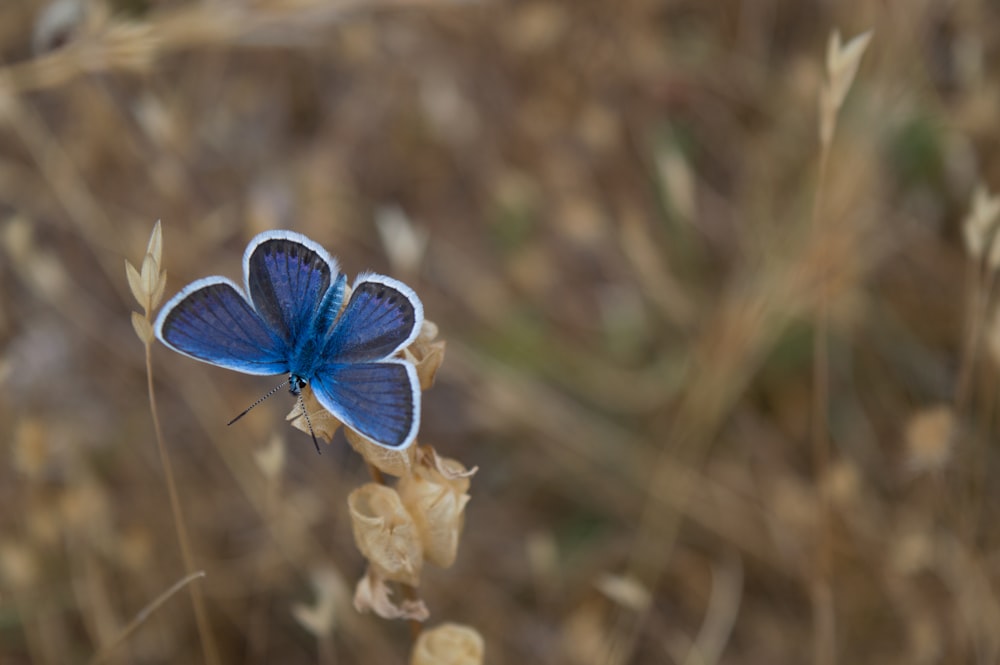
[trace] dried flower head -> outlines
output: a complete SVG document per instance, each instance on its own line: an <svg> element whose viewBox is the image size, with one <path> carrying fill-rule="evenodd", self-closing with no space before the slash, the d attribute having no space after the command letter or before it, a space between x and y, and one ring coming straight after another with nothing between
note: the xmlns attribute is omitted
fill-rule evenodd
<svg viewBox="0 0 1000 665"><path fill-rule="evenodd" d="M356 545L369 562L373 571L382 579L400 582L413 586L418 586L423 565L423 549L417 528L412 517L404 506L398 493L390 487L374 483L368 483L350 493L348 500L353 532Z"/></svg>
<svg viewBox="0 0 1000 665"><path fill-rule="evenodd" d="M346 439L354 450L360 454L368 463L384 473L398 477L406 476L411 472L416 462L417 446L412 445L404 449L389 449L374 443L350 429L345 427Z"/></svg>
<svg viewBox="0 0 1000 665"><path fill-rule="evenodd" d="M140 269L136 269L130 262L126 260L126 274L131 291L136 300L143 308L147 315L156 309L162 299L166 283L166 273L160 270L162 251L162 232L161 225L158 220L153 228Z"/></svg>
<svg viewBox="0 0 1000 665"><path fill-rule="evenodd" d="M868 31L855 37L845 44L842 44L839 31L834 30L828 43L826 59L827 79L820 92L820 137L823 144L828 144L832 139L838 113L855 78L861 59L872 37L872 31Z"/></svg>
<svg viewBox="0 0 1000 665"><path fill-rule="evenodd" d="M391 599L392 593L386 580L380 576L373 568L369 567L365 574L359 581L355 589L354 604L356 610L362 612L371 611L385 619L402 619L418 621L425 621L429 616L429 612L423 600L414 600L404 599L397 604Z"/></svg>
<svg viewBox="0 0 1000 665"><path fill-rule="evenodd" d="M398 491L403 504L413 518L423 546L424 557L435 565L446 567L452 565L456 557L459 539L464 522L464 509L470 497L467 493L470 477L477 469L469 471L457 461L438 457L432 448L427 447L422 456L422 463L414 467L413 473L402 477L399 482Z"/></svg>
<svg viewBox="0 0 1000 665"><path fill-rule="evenodd" d="M433 322L425 319L418 336L410 346L403 350L403 357L415 365L420 382L421 389L426 390L433 385L437 372L443 361L446 345L444 340L435 341L438 335L438 326Z"/></svg>
<svg viewBox="0 0 1000 665"><path fill-rule="evenodd" d="M142 308L144 313L132 312L132 324L137 335L144 344L150 345L154 338L150 317L163 298L166 284L166 272L160 270L162 251L162 234L161 225L158 220L153 228L140 269L137 269L126 259L126 274L129 286L133 295Z"/></svg>
<svg viewBox="0 0 1000 665"><path fill-rule="evenodd" d="M410 665L479 665L483 662L485 649L482 636L473 628L455 623L446 623L423 632L415 643L411 656Z"/></svg>

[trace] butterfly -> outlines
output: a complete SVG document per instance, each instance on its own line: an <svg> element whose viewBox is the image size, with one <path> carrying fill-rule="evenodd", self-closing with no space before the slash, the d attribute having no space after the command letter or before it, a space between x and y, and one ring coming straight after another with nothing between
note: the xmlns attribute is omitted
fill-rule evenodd
<svg viewBox="0 0 1000 665"><path fill-rule="evenodd" d="M244 289L220 275L193 281L165 304L155 323L155 337L174 351L211 364L253 375L288 374L288 379L262 398L258 403L286 384L309 421L300 392L308 384L320 404L348 427L384 448L404 449L414 442L420 421L420 384L413 364L394 355L416 339L423 321L423 305L412 289L395 279L370 272L358 275L345 306L346 276L339 272L336 260L320 245L301 234L283 229L260 233L249 242L243 257Z"/></svg>

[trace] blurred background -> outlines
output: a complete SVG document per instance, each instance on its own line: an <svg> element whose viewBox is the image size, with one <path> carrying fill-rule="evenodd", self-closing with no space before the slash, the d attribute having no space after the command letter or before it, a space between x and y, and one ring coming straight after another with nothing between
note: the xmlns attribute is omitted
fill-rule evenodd
<svg viewBox="0 0 1000 665"><path fill-rule="evenodd" d="M968 252L968 219L977 219L988 244L998 203L975 188L1000 187L1000 7L975 0L880 2L633 0L341 0L4 0L0 10L0 662L85 663L185 573L152 426L143 347L132 329L124 259L140 264L154 221L161 219L168 298L191 280L216 273L240 280L242 249L259 230L291 227L326 246L350 276L370 268L413 285L448 346L436 385L425 393L420 441L477 470L456 565L426 571L420 589L434 624L455 620L481 632L489 663L994 663L1000 659L1000 494L989 480L997 468L997 373L990 270ZM224 424L275 383L196 363L155 344L152 355L157 402L205 599L210 630L222 663L404 663L410 656L409 627L353 611L350 595L366 564L352 542L345 496L368 479L367 467L338 434L322 455L283 419L294 403L278 394L231 428ZM204 663L187 588L165 600L109 654L108 663ZM819 102L835 28L848 38L874 29L824 159L819 142ZM818 342L830 364L816 390L813 354Z"/></svg>

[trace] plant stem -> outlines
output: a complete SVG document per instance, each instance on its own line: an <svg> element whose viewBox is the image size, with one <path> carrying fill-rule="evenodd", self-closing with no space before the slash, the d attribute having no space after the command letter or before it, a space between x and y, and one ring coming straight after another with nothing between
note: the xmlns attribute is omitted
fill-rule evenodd
<svg viewBox="0 0 1000 665"><path fill-rule="evenodd" d="M153 377L151 344L146 343L145 350L148 394L159 456L163 468L176 532L186 573L192 574L195 569L175 481L171 462L163 438L155 396ZM189 588L204 659L207 665L219 665L219 658L209 626L203 597L200 585L191 585Z"/></svg>
<svg viewBox="0 0 1000 665"><path fill-rule="evenodd" d="M819 532L812 592L814 637L814 662L818 665L832 665L835 661L835 620L831 582L832 570L832 541L829 496L826 486L830 462L829 421L829 316L828 281L829 269L823 252L820 257L822 261L819 300L815 326L813 357L813 394L814 398L812 438L815 480L819 494ZM821 217L829 157L830 141L821 141L817 185L812 214L813 234L822 235Z"/></svg>

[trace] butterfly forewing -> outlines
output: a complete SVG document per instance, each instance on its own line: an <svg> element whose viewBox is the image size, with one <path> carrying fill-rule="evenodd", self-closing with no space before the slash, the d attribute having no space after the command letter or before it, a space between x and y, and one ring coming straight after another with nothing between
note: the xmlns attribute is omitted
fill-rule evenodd
<svg viewBox="0 0 1000 665"><path fill-rule="evenodd" d="M280 335L291 348L305 335L310 334L310 325L318 307L329 287L337 266L323 249L302 236L271 232L262 235L260 241L249 246L245 264L248 293L255 308L271 329Z"/></svg>
<svg viewBox="0 0 1000 665"><path fill-rule="evenodd" d="M389 448L404 448L412 443L419 427L420 393L416 372L412 365L403 361L391 360L375 363L330 364L321 368L312 379L311 386L319 402L345 424L376 443Z"/></svg>
<svg viewBox="0 0 1000 665"><path fill-rule="evenodd" d="M220 277L196 281L184 289L165 305L156 322L156 332L159 339L172 348L191 357L245 373L267 375L288 372L287 355L284 343L268 330L268 326L254 310L232 282Z"/></svg>
<svg viewBox="0 0 1000 665"><path fill-rule="evenodd" d="M360 362L378 360L388 357L411 342L416 336L423 321L423 306L412 290L396 280L379 275L369 275L359 279L354 287L347 305L335 324L325 348L325 356L337 362Z"/></svg>

